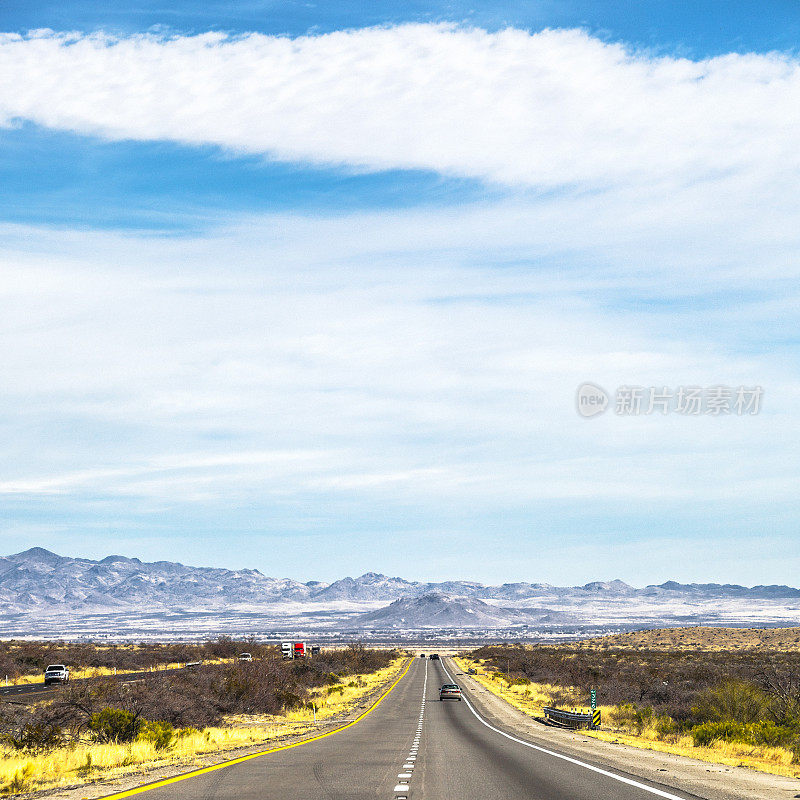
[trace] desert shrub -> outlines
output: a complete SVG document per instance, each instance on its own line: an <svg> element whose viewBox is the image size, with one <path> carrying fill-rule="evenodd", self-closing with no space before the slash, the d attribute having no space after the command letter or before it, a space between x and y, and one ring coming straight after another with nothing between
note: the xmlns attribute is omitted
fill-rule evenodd
<svg viewBox="0 0 800 800"><path fill-rule="evenodd" d="M640 707L633 703L627 703L619 706L612 711L610 715L612 723L640 734L648 727L654 724L655 716L653 708L649 706L644 707Z"/></svg>
<svg viewBox="0 0 800 800"><path fill-rule="evenodd" d="M618 706L611 711L609 716L612 723L621 727L631 727L634 723L636 712L636 708L634 704L630 703L625 703Z"/></svg>
<svg viewBox="0 0 800 800"><path fill-rule="evenodd" d="M771 657L758 676L758 682L770 701L770 715L773 720L781 724L800 729L800 665L788 663L782 663L775 657Z"/></svg>
<svg viewBox="0 0 800 800"><path fill-rule="evenodd" d="M759 706L758 692L753 688L737 692L736 683L761 688L761 702L768 697L770 707L763 711L764 716L780 724L793 724L794 718L800 720L800 653L745 650L710 651L700 650L674 651L631 647L587 648L577 644L529 646L493 645L481 647L469 654L474 661L483 663L489 673L504 671L511 675L524 675L533 682L563 687L574 687L587 696L591 686L597 687L599 702L610 705L633 703L652 706L657 713L667 714L682 727L713 720L696 716L693 710L696 706L699 713L710 713L713 707L742 719L749 702ZM729 682L735 686L716 698L703 695ZM569 703L568 693L564 691L563 701Z"/></svg>
<svg viewBox="0 0 800 800"><path fill-rule="evenodd" d="M227 714L277 714L284 710L302 708L308 701L311 689L324 687L343 693L343 678L359 672L370 672L387 666L397 654L393 651L368 649L357 643L339 651L330 651L312 659L285 662L277 658L257 657L259 646L262 653L274 652L263 646L223 639L199 647L206 655L247 650L255 655L252 662L207 664L191 670L158 671L146 674L140 682L125 684L112 678L70 683L55 694L50 702L28 707L4 706L0 709L0 741L19 750L47 750L70 741L77 741L88 732L97 742L129 742L138 738L151 741L159 748L169 747L176 737L187 736L204 727L219 724ZM81 652L84 661L99 650L93 646L49 645L22 643L12 649L18 662L30 663L37 659L74 664L82 662L72 658L52 657L59 648ZM198 646L154 645L144 653L158 653L158 660L197 660Z"/></svg>
<svg viewBox="0 0 800 800"><path fill-rule="evenodd" d="M718 722L731 721L745 724L757 722L765 718L769 707L769 699L760 689L752 684L739 681L726 681L716 687L704 690L700 695L696 704L692 709L692 714L699 722Z"/></svg>
<svg viewBox="0 0 800 800"><path fill-rule="evenodd" d="M798 743L798 730L785 726L777 725L770 721L761 721L750 726L752 736L754 743L772 747L784 747L790 749Z"/></svg>
<svg viewBox="0 0 800 800"><path fill-rule="evenodd" d="M474 650L469 656L502 678L500 671L552 686L551 704L562 707L572 705L576 692L588 697L589 688L597 686L600 703L616 706L610 713L611 723L638 735L647 731L665 739L688 731L698 747L717 741L736 741L755 746L782 747L791 750L795 764L800 762L800 653L731 649L722 651L696 650L673 651L640 647L587 648L579 644L556 646L491 645Z"/></svg>
<svg viewBox="0 0 800 800"><path fill-rule="evenodd" d="M140 740L151 742L157 750L166 749L172 744L175 732L172 726L168 722L156 721L146 721L143 724L137 738Z"/></svg>
<svg viewBox="0 0 800 800"><path fill-rule="evenodd" d="M669 715L663 714L657 717L655 725L655 729L659 737L666 738L677 735L680 729L677 723Z"/></svg>
<svg viewBox="0 0 800 800"><path fill-rule="evenodd" d="M33 764L29 763L16 772L8 785L8 791L12 794L20 793L28 789L33 775Z"/></svg>
<svg viewBox="0 0 800 800"><path fill-rule="evenodd" d="M724 722L708 722L695 726L691 731L693 742L695 747L706 746L710 746L715 740L732 741L742 741L745 735L745 725L739 722L728 721Z"/></svg>
<svg viewBox="0 0 800 800"><path fill-rule="evenodd" d="M130 712L119 708L106 708L92 715L89 726L96 741L103 742L123 743L133 741L140 733L144 724L142 720Z"/></svg>
<svg viewBox="0 0 800 800"><path fill-rule="evenodd" d="M68 737L66 727L71 715L50 704L19 706L3 705L0 709L0 741L13 749L34 752L43 751L59 746L65 742Z"/></svg>
<svg viewBox="0 0 800 800"><path fill-rule="evenodd" d="M24 750L32 752L47 750L60 746L64 741L64 736L60 727L54 723L38 722L24 723L15 733L8 732L0 736L0 741L17 750Z"/></svg>
<svg viewBox="0 0 800 800"><path fill-rule="evenodd" d="M719 722L708 722L696 726L690 731L695 746L709 746L715 741L739 742L756 746L784 747L789 748L796 744L797 732L789 728L776 725L771 722L743 723L728 720Z"/></svg>
<svg viewBox="0 0 800 800"><path fill-rule="evenodd" d="M234 640L232 637L223 635L214 640L207 641L203 646L204 654L207 658L231 658L236 656L243 648L242 644Z"/></svg>

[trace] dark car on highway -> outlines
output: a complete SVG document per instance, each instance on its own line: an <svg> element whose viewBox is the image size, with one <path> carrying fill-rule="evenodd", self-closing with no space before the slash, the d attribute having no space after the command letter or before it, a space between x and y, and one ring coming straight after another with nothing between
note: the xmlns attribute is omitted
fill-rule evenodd
<svg viewBox="0 0 800 800"><path fill-rule="evenodd" d="M432 660L440 660L440 658L438 654L437 653L433 653L428 657Z"/></svg>
<svg viewBox="0 0 800 800"><path fill-rule="evenodd" d="M444 684L441 688L439 694L439 700L442 701L447 699L462 700L461 691L458 685L454 684Z"/></svg>

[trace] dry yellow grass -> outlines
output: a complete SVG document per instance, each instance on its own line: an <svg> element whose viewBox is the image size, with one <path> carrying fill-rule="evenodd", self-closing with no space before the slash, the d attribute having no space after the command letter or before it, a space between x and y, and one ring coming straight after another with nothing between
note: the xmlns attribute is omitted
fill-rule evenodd
<svg viewBox="0 0 800 800"><path fill-rule="evenodd" d="M112 778L169 764L192 765L204 754L260 744L268 745L278 739L305 734L313 730L314 709L305 709L281 715L258 715L230 717L222 727L183 731L167 750L157 750L152 743L141 741L125 744L98 744L87 741L39 755L22 755L10 749L0 749L0 792L4 794L50 788ZM375 690L398 674L406 659L396 658L388 667L371 674L352 676L342 684L343 691L329 693L324 688L315 692L318 720L328 719L351 710Z"/></svg>
<svg viewBox="0 0 800 800"><path fill-rule="evenodd" d="M707 747L694 747L692 737L684 735L660 736L657 731L651 728L645 728L641 734L634 734L612 728L595 731L584 731L587 735L606 741L683 756L712 763L730 766L741 766L788 777L800 777L800 768L792 763L793 754L785 748L747 745L742 743L718 741Z"/></svg>
<svg viewBox="0 0 800 800"><path fill-rule="evenodd" d="M708 747L695 747L691 736L659 733L655 720L636 733L611 725L612 714L616 707L600 705L604 727L596 731L581 731L587 735L601 740L688 757L712 763L733 766L742 766L778 775L800 778L800 766L792 763L793 753L785 748L752 746L747 744L718 741ZM558 706L586 711L585 698L579 688L542 684L512 685L500 674L488 669L484 663L457 656L454 660L464 673L471 667L478 671L472 677L488 690L501 697L512 705L530 716L543 717L543 706L552 704L556 695L562 698Z"/></svg>

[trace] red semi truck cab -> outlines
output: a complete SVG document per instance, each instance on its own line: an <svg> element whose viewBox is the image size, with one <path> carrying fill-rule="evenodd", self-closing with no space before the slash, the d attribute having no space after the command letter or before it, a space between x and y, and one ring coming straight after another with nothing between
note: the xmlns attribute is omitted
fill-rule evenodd
<svg viewBox="0 0 800 800"><path fill-rule="evenodd" d="M293 648L293 652L294 658L304 658L307 654L306 644L303 642L294 642Z"/></svg>

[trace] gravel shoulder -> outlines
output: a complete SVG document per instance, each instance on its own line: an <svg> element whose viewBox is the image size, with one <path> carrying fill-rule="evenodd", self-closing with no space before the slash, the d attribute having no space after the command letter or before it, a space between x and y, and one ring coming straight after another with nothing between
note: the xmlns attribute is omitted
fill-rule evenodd
<svg viewBox="0 0 800 800"><path fill-rule="evenodd" d="M530 742L611 770L616 770L654 782L664 784L708 800L789 800L800 797L800 780L763 773L745 768L714 764L685 757L605 742L570 731L550 727L527 715L484 687L467 674L462 672L450 658L444 658L446 667L465 692L467 698L487 721L504 731Z"/></svg>

